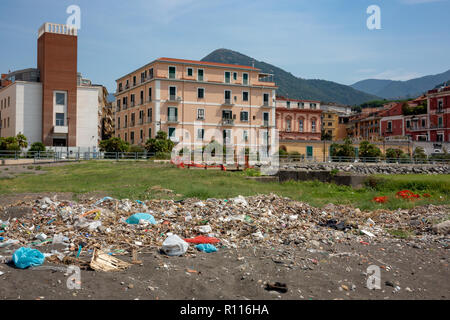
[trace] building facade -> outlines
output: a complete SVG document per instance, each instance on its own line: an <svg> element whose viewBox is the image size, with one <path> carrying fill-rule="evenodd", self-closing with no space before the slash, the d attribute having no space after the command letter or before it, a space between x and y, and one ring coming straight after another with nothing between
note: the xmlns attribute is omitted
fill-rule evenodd
<svg viewBox="0 0 450 320"><path fill-rule="evenodd" d="M277 97L276 102L276 126L278 130L280 140L321 140L321 106L319 101L289 99L282 97Z"/></svg>
<svg viewBox="0 0 450 320"><path fill-rule="evenodd" d="M428 110L428 133L429 141L442 142L450 142L450 86L438 89L430 90L427 95L428 103L427 102Z"/></svg>
<svg viewBox="0 0 450 320"><path fill-rule="evenodd" d="M13 136L21 133L26 136L30 144L34 142L41 142L50 147L61 147L84 148L94 150L98 145L98 118L91 115L98 113L100 88L96 86L77 84L77 30L61 24L46 23L39 29L38 36L37 57L38 69L28 69L9 73L5 78L10 82L0 89L0 119L1 125L0 136L4 137Z"/></svg>
<svg viewBox="0 0 450 320"><path fill-rule="evenodd" d="M115 136L135 145L144 145L147 139L154 137L159 130L166 131L171 140L185 148L196 150L214 140L225 145L232 145L235 150L246 147L257 147L262 144L272 145L275 132L275 97L276 87L270 76L253 67L198 61L167 58L160 58L122 77L117 80L115 124Z"/></svg>

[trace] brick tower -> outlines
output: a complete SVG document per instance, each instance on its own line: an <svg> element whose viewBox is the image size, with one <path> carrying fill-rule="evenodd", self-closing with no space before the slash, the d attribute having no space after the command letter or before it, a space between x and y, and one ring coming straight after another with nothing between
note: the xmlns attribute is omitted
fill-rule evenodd
<svg viewBox="0 0 450 320"><path fill-rule="evenodd" d="M42 85L42 142L47 146L68 146L72 147L76 146L77 96L77 30L66 25L60 24L46 23L39 29L38 40L38 57L37 61Z"/></svg>

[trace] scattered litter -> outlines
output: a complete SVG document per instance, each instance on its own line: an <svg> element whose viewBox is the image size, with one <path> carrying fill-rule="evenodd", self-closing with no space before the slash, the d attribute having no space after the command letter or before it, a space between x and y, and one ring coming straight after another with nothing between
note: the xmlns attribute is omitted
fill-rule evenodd
<svg viewBox="0 0 450 320"><path fill-rule="evenodd" d="M145 222L149 223L150 224L156 225L156 221L154 217L150 214L146 213L136 213L128 218L126 221L126 223L131 224L145 224Z"/></svg>
<svg viewBox="0 0 450 320"><path fill-rule="evenodd" d="M94 249L94 250L90 266L93 270L100 271L108 272L119 271L125 270L131 266L129 263L123 261L109 255L100 250Z"/></svg>
<svg viewBox="0 0 450 320"><path fill-rule="evenodd" d="M184 254L187 250L189 246L190 245L178 236L176 235L170 235L163 243L161 250L161 251L170 256L179 256Z"/></svg>
<svg viewBox="0 0 450 320"><path fill-rule="evenodd" d="M25 247L22 247L18 249L13 253L13 259L14 265L18 268L23 269L27 268L31 266L39 266L43 264L45 259L44 255L38 250Z"/></svg>
<svg viewBox="0 0 450 320"><path fill-rule="evenodd" d="M195 246L195 248L196 248L200 251L207 253L217 252L218 251L216 247L214 245L210 244L200 244Z"/></svg>
<svg viewBox="0 0 450 320"><path fill-rule="evenodd" d="M372 233L368 231L361 229L363 230L360 230L362 234L364 234L370 237L374 237L376 236Z"/></svg>
<svg viewBox="0 0 450 320"><path fill-rule="evenodd" d="M266 288L264 288L268 291L276 291L282 293L286 293L288 290L287 285L283 283L275 282L277 283L272 284L268 283L266 284Z"/></svg>
<svg viewBox="0 0 450 320"><path fill-rule="evenodd" d="M215 244L220 242L220 240L216 238L212 237L202 236L197 236L197 237L189 239L185 239L185 241L189 243L200 244Z"/></svg>

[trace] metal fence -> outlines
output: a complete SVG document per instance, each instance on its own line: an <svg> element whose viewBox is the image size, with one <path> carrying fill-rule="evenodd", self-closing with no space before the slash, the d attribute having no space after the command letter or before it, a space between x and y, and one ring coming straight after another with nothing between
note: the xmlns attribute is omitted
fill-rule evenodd
<svg viewBox="0 0 450 320"><path fill-rule="evenodd" d="M141 153L135 152L103 152L53 151L49 151L38 151L34 152L30 151L0 151L0 164L3 159L9 160L14 159L33 159L34 163L43 162L82 161L93 160L113 160L117 161L130 160L171 160L171 154L158 154L145 152ZM410 164L450 164L450 156L430 157L422 159L412 157L398 158L385 158L379 157L375 158L361 157L329 157L324 160L323 158L310 157L303 155L279 155L279 163L329 163L333 162L352 163L367 163ZM242 156L234 156L235 161L239 160L240 163L246 162ZM258 154L255 158L249 157L251 162L258 162L261 160ZM192 152L191 161L197 159ZM224 155L224 159L223 163L226 163L226 156Z"/></svg>

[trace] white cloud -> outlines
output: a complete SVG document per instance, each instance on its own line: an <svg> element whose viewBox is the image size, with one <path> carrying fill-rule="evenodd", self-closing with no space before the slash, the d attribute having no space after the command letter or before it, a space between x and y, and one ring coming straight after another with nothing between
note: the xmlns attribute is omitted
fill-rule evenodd
<svg viewBox="0 0 450 320"><path fill-rule="evenodd" d="M402 3L407 4L417 4L430 3L446 1L448 0L400 0Z"/></svg>
<svg viewBox="0 0 450 320"><path fill-rule="evenodd" d="M422 74L415 72L406 71L401 69L393 69L391 70L387 70L372 76L369 78L376 79L381 79L405 81L409 80L423 76Z"/></svg>

